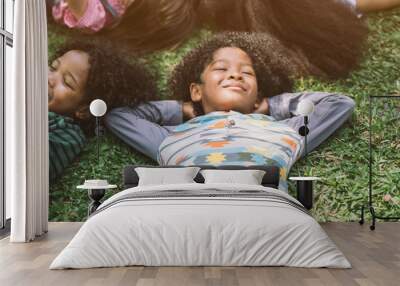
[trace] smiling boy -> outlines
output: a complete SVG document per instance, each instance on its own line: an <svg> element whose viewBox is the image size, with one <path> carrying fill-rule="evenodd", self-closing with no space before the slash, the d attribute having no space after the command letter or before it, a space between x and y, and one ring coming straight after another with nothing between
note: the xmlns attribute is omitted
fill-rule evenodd
<svg viewBox="0 0 400 286"><path fill-rule="evenodd" d="M201 83L191 83L190 87L191 99L194 103L201 103L204 115L214 111L227 111L234 110L246 114L253 113L259 106L257 79L253 67L252 62L248 55L242 50L238 48L228 47L219 49L214 53L213 60L204 70L201 77Z"/></svg>

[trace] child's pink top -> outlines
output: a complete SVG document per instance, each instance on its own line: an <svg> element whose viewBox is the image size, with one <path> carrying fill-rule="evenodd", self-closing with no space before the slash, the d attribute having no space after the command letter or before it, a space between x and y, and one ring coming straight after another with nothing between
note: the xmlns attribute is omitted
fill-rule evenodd
<svg viewBox="0 0 400 286"><path fill-rule="evenodd" d="M80 19L76 19L70 10L66 1L62 0L53 6L52 11L53 17L57 22L65 24L67 27L72 28L82 29L86 31L91 33L96 32L108 26L112 26L116 19L112 16L110 12L104 7L100 0L88 0L87 8L84 14ZM109 5L114 9L119 19L125 12L127 7L119 0L108 0Z"/></svg>

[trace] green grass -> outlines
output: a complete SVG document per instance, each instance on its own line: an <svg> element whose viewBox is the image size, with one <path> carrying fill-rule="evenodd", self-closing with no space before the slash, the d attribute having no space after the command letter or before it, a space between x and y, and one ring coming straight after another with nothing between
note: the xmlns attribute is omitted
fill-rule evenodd
<svg viewBox="0 0 400 286"><path fill-rule="evenodd" d="M304 160L297 162L291 171L290 175L310 174L322 177L324 180L315 184L315 204L312 214L320 221L347 221L358 220L360 207L367 200L368 181L368 96L376 95L400 94L400 10L373 15L368 20L371 31L367 53L361 68L344 80L328 83L310 79L298 80L296 91L309 90L339 92L351 96L356 102L356 108L352 120L308 156L307 166ZM88 199L86 193L75 188L87 178L103 178L120 186L122 182L122 168L128 164L157 164L132 150L108 133L101 141L101 160L97 165L95 141L91 140L77 161L66 169L63 177L50 187L50 221L80 221L85 218ZM400 134L399 123L400 100L377 100L373 102L374 110L373 132L374 150L374 198L379 215L392 216L400 213ZM158 87L164 98L168 97L165 86L168 74L184 53L192 47L203 34L198 34L175 53L168 51L148 56L146 60L159 78ZM50 28L49 33L49 50L50 56L63 39ZM382 199L385 194L390 194L393 199L387 202ZM294 194L294 185L291 183L291 193Z"/></svg>

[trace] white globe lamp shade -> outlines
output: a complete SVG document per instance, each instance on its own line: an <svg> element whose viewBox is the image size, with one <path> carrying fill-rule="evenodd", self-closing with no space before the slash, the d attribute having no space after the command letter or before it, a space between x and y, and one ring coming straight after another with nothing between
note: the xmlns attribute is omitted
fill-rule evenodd
<svg viewBox="0 0 400 286"><path fill-rule="evenodd" d="M107 105L106 104L103 100L99 99L96 99L92 101L90 105L90 112L93 116L97 117L101 117L102 116L106 113L107 109Z"/></svg>
<svg viewBox="0 0 400 286"><path fill-rule="evenodd" d="M300 101L297 106L297 113L298 115L307 116L313 112L314 110L314 104L311 100L305 99L304 99Z"/></svg>

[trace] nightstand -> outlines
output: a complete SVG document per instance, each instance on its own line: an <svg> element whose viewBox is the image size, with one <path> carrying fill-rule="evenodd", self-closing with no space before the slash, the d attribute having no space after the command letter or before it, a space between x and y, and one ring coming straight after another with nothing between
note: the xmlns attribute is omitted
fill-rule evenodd
<svg viewBox="0 0 400 286"><path fill-rule="evenodd" d="M315 181L322 180L318 177L289 177L290 180L298 182L297 183L297 200L301 202L306 209L310 210L313 206L313 182Z"/></svg>
<svg viewBox="0 0 400 286"><path fill-rule="evenodd" d="M100 200L104 197L106 190L115 188L118 186L108 184L107 180L85 180L85 183L82 185L76 187L79 189L87 189L88 191L88 195L90 199L90 202L88 208L88 216L90 216L99 207L101 203Z"/></svg>

